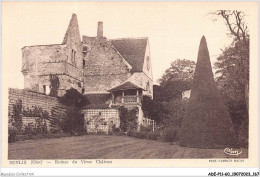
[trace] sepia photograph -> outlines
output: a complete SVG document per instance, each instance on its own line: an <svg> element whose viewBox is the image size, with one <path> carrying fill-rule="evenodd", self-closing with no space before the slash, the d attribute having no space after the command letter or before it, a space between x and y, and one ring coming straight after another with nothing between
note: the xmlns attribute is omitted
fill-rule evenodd
<svg viewBox="0 0 260 177"><path fill-rule="evenodd" d="M179 160L204 160L211 165L219 163L218 159L240 166L245 162L257 162L258 141L257 126L257 100L251 100L257 97L257 42L252 45L258 39L257 30L257 2L251 2L124 2L3 2L2 7L2 81L3 85L2 100L2 149L2 159L6 160L8 165L28 165L46 162L54 165L68 165L75 159L93 164L91 160L95 160L95 164L120 166L120 158L125 166L133 166L127 164L128 160L161 160L163 166L163 159L167 160L167 166ZM199 164L193 163L194 168Z"/></svg>

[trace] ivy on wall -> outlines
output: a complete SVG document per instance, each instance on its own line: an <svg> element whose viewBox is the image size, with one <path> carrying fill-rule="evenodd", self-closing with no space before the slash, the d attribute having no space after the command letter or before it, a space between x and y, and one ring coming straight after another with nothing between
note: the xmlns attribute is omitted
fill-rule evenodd
<svg viewBox="0 0 260 177"><path fill-rule="evenodd" d="M50 96L58 97L57 96L58 94L58 90L60 86L59 78L55 75L50 75L50 84L51 82Z"/></svg>
<svg viewBox="0 0 260 177"><path fill-rule="evenodd" d="M123 106L120 106L119 109L120 125L121 130L125 132L132 130L137 130L138 124L138 109L139 108L135 107L131 109L130 110Z"/></svg>

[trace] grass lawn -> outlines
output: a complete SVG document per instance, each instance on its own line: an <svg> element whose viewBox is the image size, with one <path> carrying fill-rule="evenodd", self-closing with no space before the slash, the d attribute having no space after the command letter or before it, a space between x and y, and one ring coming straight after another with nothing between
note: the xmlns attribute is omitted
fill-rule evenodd
<svg viewBox="0 0 260 177"><path fill-rule="evenodd" d="M243 152L238 156L231 156L224 153L223 149L201 149L180 147L179 145L166 142L151 140L146 140L125 136L94 135L85 135L87 136L69 137L23 141L21 142L9 143L8 152L8 158L11 159L160 159L197 158L247 158L248 151L244 148L238 150Z"/></svg>

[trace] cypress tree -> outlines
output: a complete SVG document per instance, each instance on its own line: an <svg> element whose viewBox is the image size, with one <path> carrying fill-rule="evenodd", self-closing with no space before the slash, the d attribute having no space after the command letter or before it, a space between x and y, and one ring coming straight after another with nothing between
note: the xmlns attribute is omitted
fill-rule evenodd
<svg viewBox="0 0 260 177"><path fill-rule="evenodd" d="M192 86L191 95L187 109L182 124L180 134L180 145L186 147L209 148L217 148L230 147L236 143L235 136L233 124L227 108L224 103L219 92L218 92L216 84L214 80L213 75L209 54L205 37L203 36L200 42L196 67L193 81Z"/></svg>

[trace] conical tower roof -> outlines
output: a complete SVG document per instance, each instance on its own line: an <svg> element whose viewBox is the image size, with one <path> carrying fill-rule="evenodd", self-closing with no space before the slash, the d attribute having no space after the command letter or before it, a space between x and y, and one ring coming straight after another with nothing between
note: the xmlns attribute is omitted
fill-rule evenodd
<svg viewBox="0 0 260 177"><path fill-rule="evenodd" d="M203 36L200 42L199 50L198 55L196 67L192 86L191 95L185 116L182 125L180 135L180 145L183 146L189 147L208 148L227 147L235 144L235 137L233 125L228 111L217 89L213 76L208 49L205 37Z"/></svg>

